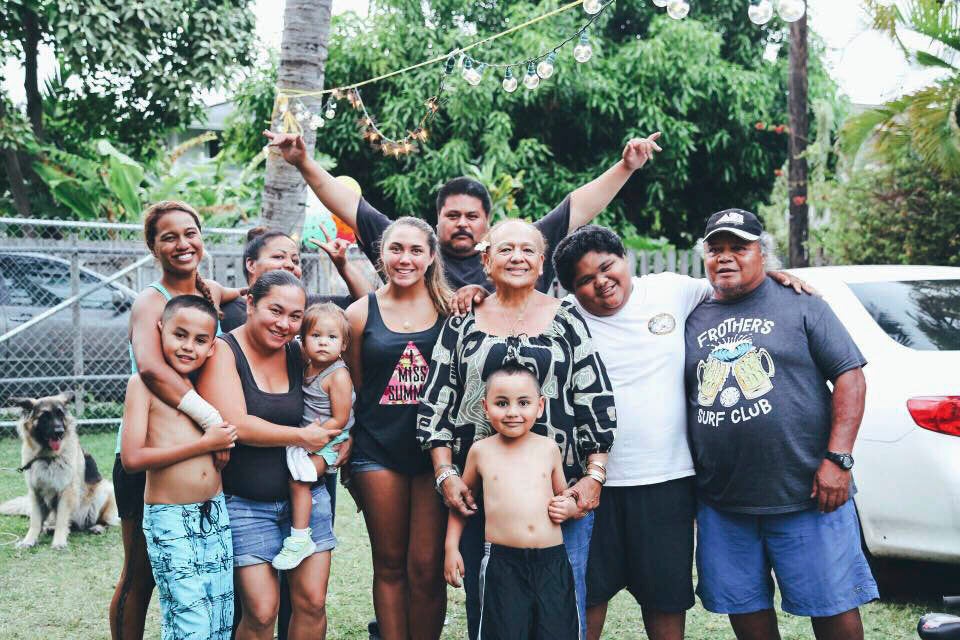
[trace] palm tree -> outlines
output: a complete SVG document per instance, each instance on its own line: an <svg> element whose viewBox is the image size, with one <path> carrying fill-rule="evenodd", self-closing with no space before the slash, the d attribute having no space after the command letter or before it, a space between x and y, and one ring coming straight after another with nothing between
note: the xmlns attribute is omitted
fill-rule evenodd
<svg viewBox="0 0 960 640"><path fill-rule="evenodd" d="M960 129L957 118L960 101L960 3L956 0L912 0L897 3L881 0L866 0L865 7L872 20L872 27L886 34L903 50L910 60L921 66L948 70L948 75L927 87L850 118L841 132L843 150L853 155L869 141L873 150L880 158L889 162L909 151L918 155L923 162L940 171L953 175L960 175ZM902 34L909 31L928 39L927 46L922 49L910 48L902 38Z"/></svg>
<svg viewBox="0 0 960 640"><path fill-rule="evenodd" d="M277 85L281 89L301 91L320 91L323 87L325 62L327 58L332 0L286 0L283 33ZM299 234L302 229L305 207L305 184L297 169L283 161L281 157L270 154L268 158L262 205L261 216L265 225L289 234ZM322 99L316 96L299 99L311 113L321 113ZM309 127L304 127L304 137L308 154L313 154L317 134Z"/></svg>

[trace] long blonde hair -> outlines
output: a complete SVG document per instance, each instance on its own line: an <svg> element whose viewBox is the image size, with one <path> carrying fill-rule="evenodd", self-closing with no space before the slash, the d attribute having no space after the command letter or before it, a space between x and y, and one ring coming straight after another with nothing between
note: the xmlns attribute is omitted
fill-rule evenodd
<svg viewBox="0 0 960 640"><path fill-rule="evenodd" d="M445 316L449 315L450 308L449 306L453 293L444 275L443 260L440 252L438 239L434 229L423 220L410 216L403 216L392 222L384 231L381 238L377 268L383 274L385 279L389 281L382 257L383 248L387 243L389 237L396 228L403 225L412 227L424 233L427 238L428 248L433 259L432 263L427 269L424 276L424 281L433 305L438 314Z"/></svg>

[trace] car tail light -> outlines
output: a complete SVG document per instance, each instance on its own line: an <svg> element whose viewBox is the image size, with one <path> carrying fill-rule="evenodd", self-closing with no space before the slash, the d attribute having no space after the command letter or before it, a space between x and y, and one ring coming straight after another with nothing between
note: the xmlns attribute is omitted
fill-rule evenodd
<svg viewBox="0 0 960 640"><path fill-rule="evenodd" d="M918 426L933 431L956 436L960 436L960 396L930 396L912 398L907 401L907 407L912 417Z"/></svg>

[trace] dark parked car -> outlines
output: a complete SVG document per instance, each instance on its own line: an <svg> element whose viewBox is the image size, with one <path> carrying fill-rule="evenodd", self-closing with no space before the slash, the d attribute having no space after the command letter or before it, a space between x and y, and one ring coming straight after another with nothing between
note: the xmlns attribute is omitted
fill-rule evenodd
<svg viewBox="0 0 960 640"><path fill-rule="evenodd" d="M77 382L57 378L74 375L77 358L75 339L80 330L82 346L82 375L87 376L123 376L115 380L94 380L83 383L83 391L97 399L122 402L129 365L127 329L129 312L135 297L134 291L118 283L109 283L80 300L79 327L74 324L74 309L70 306L0 344L0 406L5 406L9 396L41 396L77 387ZM67 299L72 293L69 261L43 254L0 251L0 336ZM104 275L80 268L80 293L107 279Z"/></svg>

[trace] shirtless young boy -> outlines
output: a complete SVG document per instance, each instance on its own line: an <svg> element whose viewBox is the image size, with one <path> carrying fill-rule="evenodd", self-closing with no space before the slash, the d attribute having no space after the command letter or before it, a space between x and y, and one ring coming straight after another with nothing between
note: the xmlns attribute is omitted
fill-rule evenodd
<svg viewBox="0 0 960 640"><path fill-rule="evenodd" d="M150 392L138 375L132 375L126 391L120 461L128 472L147 471L143 527L153 574L160 593L161 618L161 636L164 640L189 637L230 639L234 613L232 541L219 473L214 466L211 452L232 448L237 438L235 427L224 424L209 427L202 435L187 415L161 401ZM160 324L162 353L166 362L189 383L188 374L199 370L213 351L217 326L217 310L201 296L185 295L175 297L166 304Z"/></svg>
<svg viewBox="0 0 960 640"><path fill-rule="evenodd" d="M552 440L529 431L544 409L544 400L535 375L518 362L510 361L488 375L483 405L489 421L498 434L475 443L467 457L463 480L476 495L481 484L485 514L486 550L481 566L481 618L479 636L482 640L518 639L571 640L578 638L579 630L573 575L564 546L560 524L578 512L575 499L558 495L566 488L559 449ZM451 586L460 587L464 570L459 545L465 521L457 511L450 510L445 546L445 578Z"/></svg>

